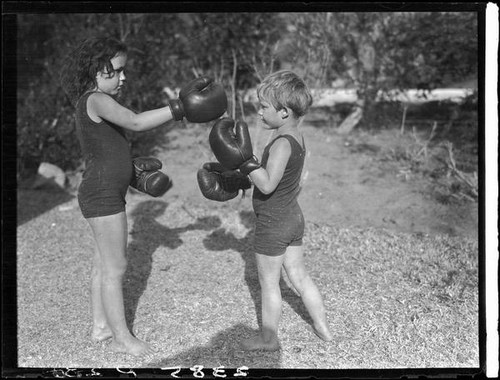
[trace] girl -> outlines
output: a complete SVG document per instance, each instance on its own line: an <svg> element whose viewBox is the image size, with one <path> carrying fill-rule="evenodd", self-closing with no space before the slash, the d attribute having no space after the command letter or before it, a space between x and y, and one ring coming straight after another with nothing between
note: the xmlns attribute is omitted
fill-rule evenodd
<svg viewBox="0 0 500 380"><path fill-rule="evenodd" d="M133 168L130 150L125 131L145 131L159 126L173 119L180 120L184 117L191 121L201 116L200 122L213 120L225 112L227 100L223 91L206 78L198 78L187 85L181 92L178 99L170 101L168 106L140 113L136 113L122 106L116 99L125 83L125 69L127 61L127 47L114 38L91 38L82 42L67 58L62 74L62 85L75 106L76 128L85 163L85 170L78 192L78 201L82 214L89 224L96 244L91 275L91 299L93 323L91 337L95 341L102 341L111 338L111 350L139 356L155 352L151 345L133 336L127 326L125 317L122 282L127 265L126 255L128 230L125 208L125 197L133 176Z"/></svg>

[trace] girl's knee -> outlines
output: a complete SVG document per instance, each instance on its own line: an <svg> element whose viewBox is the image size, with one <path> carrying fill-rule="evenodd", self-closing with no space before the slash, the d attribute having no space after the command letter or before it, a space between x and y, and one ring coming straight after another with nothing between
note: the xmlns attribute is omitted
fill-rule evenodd
<svg viewBox="0 0 500 380"><path fill-rule="evenodd" d="M101 277L102 273L101 267L97 265L93 265L91 271L91 276L92 278Z"/></svg>
<svg viewBox="0 0 500 380"><path fill-rule="evenodd" d="M125 274L127 267L127 261L124 257L123 259L114 261L113 263L108 263L108 265L104 265L101 270L102 276L104 280L107 279L118 279L122 278Z"/></svg>
<svg viewBox="0 0 500 380"><path fill-rule="evenodd" d="M107 271L103 272L102 277L101 276L103 285L104 284L113 283L123 282L122 281L124 277L124 272L120 271L115 271L111 270L113 271Z"/></svg>

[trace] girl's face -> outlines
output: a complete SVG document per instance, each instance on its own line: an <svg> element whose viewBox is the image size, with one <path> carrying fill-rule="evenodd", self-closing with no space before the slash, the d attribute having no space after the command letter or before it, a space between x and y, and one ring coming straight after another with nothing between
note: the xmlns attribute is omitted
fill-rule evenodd
<svg viewBox="0 0 500 380"><path fill-rule="evenodd" d="M260 99L258 114L263 122L272 129L278 128L282 126L285 122L287 114L287 109L276 110L274 106L269 102L264 99Z"/></svg>
<svg viewBox="0 0 500 380"><path fill-rule="evenodd" d="M113 72L108 72L106 68L98 72L96 77L97 85L97 91L105 93L112 96L118 95L124 83L125 79L124 69L127 61L127 54L120 53L110 60L113 67Z"/></svg>

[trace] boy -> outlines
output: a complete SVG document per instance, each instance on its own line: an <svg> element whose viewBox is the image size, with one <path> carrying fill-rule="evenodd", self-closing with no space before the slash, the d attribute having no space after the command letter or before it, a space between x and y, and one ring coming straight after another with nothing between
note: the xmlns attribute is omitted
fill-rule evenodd
<svg viewBox="0 0 500 380"><path fill-rule="evenodd" d="M218 121L214 126L209 137L212 150L221 164L230 169L238 169L244 174L249 176L255 187L252 201L256 219L254 247L261 291L262 307L262 325L258 335L245 340L241 344L242 349L275 351L279 349L278 330L281 314L282 300L279 284L282 266L291 282L300 295L313 321L313 329L317 336L326 341L331 341L333 337L328 326L322 297L307 271L304 265L302 241L304 230L304 220L301 208L297 200L300 188L300 180L305 158L305 149L304 140L298 128L300 122L312 103L312 96L304 81L291 71L283 70L274 73L265 78L258 87L257 92L260 104L258 114L264 123L264 128L275 131L275 137L264 149L261 164L253 155L248 129L244 122L237 122L235 126L236 135L232 132L234 121L227 118Z"/></svg>

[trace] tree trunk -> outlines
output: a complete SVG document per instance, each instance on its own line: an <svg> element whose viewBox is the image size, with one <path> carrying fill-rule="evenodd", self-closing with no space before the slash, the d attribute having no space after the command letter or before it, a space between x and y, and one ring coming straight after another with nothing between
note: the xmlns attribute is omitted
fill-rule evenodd
<svg viewBox="0 0 500 380"><path fill-rule="evenodd" d="M233 67L231 79L231 111L232 111L230 115L233 119L236 119L236 85L237 63L237 57L236 53L234 49L232 49L233 65Z"/></svg>
<svg viewBox="0 0 500 380"><path fill-rule="evenodd" d="M358 84L359 88L358 93L358 98L352 112L344 120L338 128L338 132L342 134L349 134L364 118L371 117L377 91L376 87L375 70L375 65L376 53L373 42L369 36L361 35L357 51L357 60L356 65L351 72L354 74L354 79Z"/></svg>
<svg viewBox="0 0 500 380"><path fill-rule="evenodd" d="M360 100L356 101L355 105L352 112L344 119L336 131L341 134L347 134L351 133L354 128L358 125L363 116L364 110L364 100Z"/></svg>

